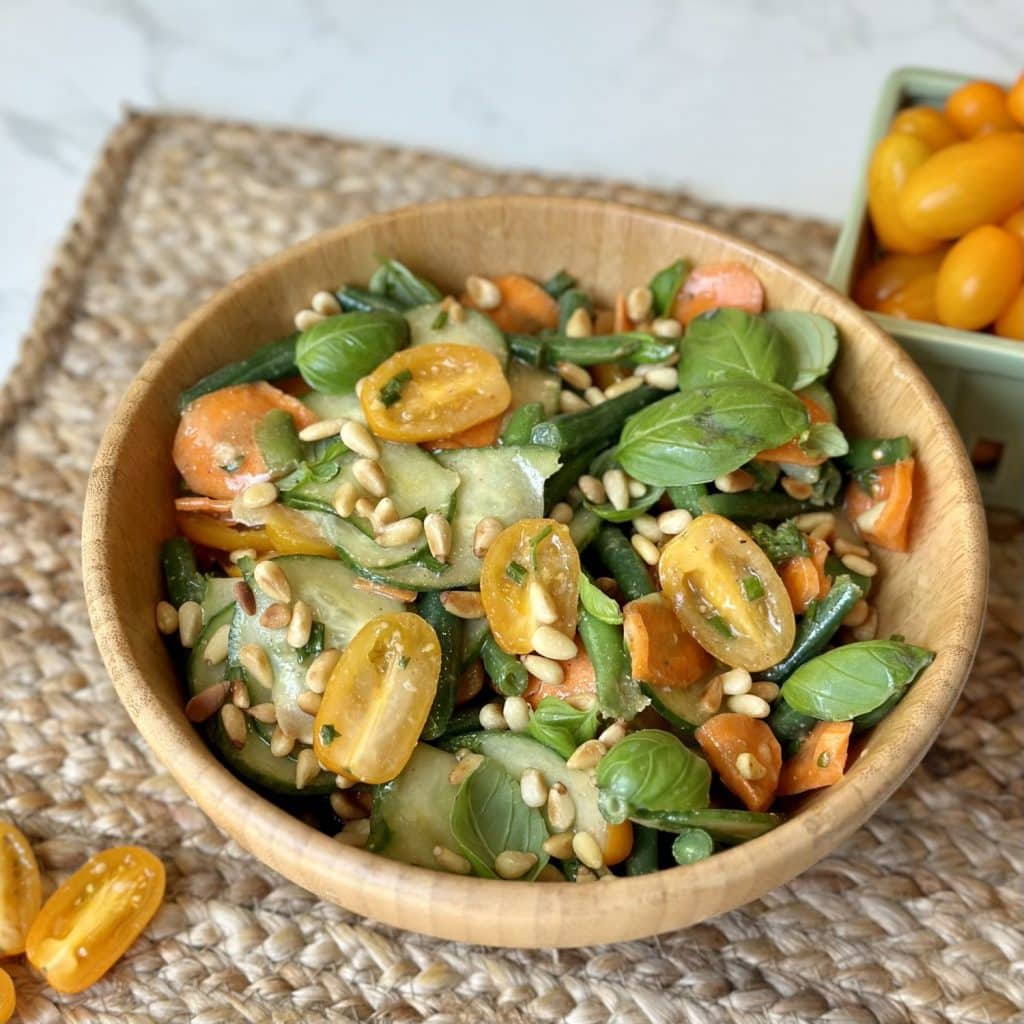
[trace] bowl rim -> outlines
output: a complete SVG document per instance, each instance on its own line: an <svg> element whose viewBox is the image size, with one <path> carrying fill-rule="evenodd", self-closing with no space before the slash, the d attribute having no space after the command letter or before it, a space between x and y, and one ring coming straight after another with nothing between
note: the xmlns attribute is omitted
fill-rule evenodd
<svg viewBox="0 0 1024 1024"><path fill-rule="evenodd" d="M83 577L90 620L103 660L121 702L149 747L206 815L248 852L295 883L358 914L392 925L446 939L517 948L564 948L645 937L692 924L708 915L688 913L680 897L689 887L716 897L719 913L734 909L791 879L830 852L865 822L917 766L957 701L979 642L987 584L987 561L971 577L959 609L962 643L947 648L928 671L941 674L936 685L948 699L925 703L903 741L901 762L895 770L880 757L862 756L840 787L831 787L771 833L694 865L633 877L620 877L595 900L586 886L529 886L446 874L397 862L336 842L267 800L222 766L184 717L182 707L168 708L156 701L131 653L125 623L118 618L110 582L119 572L104 556L112 471L128 439L128 428L159 369L186 345L194 329L247 289L303 254L390 221L464 210L484 212L513 205L571 208L668 223L725 244L754 266L767 264L814 292L831 293L863 333L888 350L896 368L932 397L931 409L946 440L959 449L955 466L964 523L973 540L987 551L984 514L975 480L952 422L920 370L898 346L848 298L775 255L714 228L629 204L569 197L501 195L409 205L323 231L262 261L217 291L179 325L150 354L122 398L102 438L87 486L82 539ZM478 922L473 908L488 907Z"/></svg>

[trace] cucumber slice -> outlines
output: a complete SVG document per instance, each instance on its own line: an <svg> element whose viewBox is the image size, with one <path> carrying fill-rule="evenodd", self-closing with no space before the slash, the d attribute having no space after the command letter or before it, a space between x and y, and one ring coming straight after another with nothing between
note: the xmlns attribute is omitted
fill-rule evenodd
<svg viewBox="0 0 1024 1024"><path fill-rule="evenodd" d="M267 737L263 735L255 722L250 721L246 744L240 749L236 748L225 735L218 715L205 723L202 729L215 754L231 771L250 782L268 791L296 796L320 795L331 792L335 784L333 776L324 772L300 791L295 788L296 757L290 756L285 758L277 757L271 753ZM215 632L222 626L232 622L234 607L233 603L211 618L192 651L188 661L187 672L189 692L192 696L224 680L228 662L211 665L204 658L206 647Z"/></svg>
<svg viewBox="0 0 1024 1024"><path fill-rule="evenodd" d="M440 317L444 310L440 302L408 309L404 314L410 329L410 347L432 344L447 344L477 347L493 353L504 368L508 360L508 350L504 335L488 316L475 310L465 309L463 319L457 323L448 316ZM443 318L442 326L434 327Z"/></svg>
<svg viewBox="0 0 1024 1024"><path fill-rule="evenodd" d="M511 359L506 374L512 395L509 411L534 402L541 404L547 417L556 415L559 411L559 403L562 386L561 378L554 372L536 367L518 359Z"/></svg>
<svg viewBox="0 0 1024 1024"><path fill-rule="evenodd" d="M710 718L714 712L702 706L701 702L710 679L683 687L663 687L641 682L642 691L651 699L651 703L655 710L672 725L686 732L692 732Z"/></svg>
<svg viewBox="0 0 1024 1024"><path fill-rule="evenodd" d="M324 646L343 650L362 626L378 616L404 610L404 604L354 588L355 574L339 561L322 557L298 555L276 558L275 562L284 572L290 584L293 600L302 600L309 605L314 621L322 622L325 629ZM298 707L297 699L305 689L306 666L300 659L298 652L286 642L285 631L268 629L260 624L259 617L273 601L257 587L253 587L257 611L249 617L239 606L234 613L229 643L229 659L234 665L242 644L258 643L266 650L274 672L274 685L271 693L247 679L254 704L272 699L276 707L278 722L284 731L305 743L312 743L313 717Z"/></svg>
<svg viewBox="0 0 1024 1024"><path fill-rule="evenodd" d="M437 862L433 854L434 847L440 845L457 852L459 846L449 826L452 807L458 787L448 782L448 775L458 762L452 754L422 743L417 745L410 760L397 778L375 789L368 849L385 857L414 865L436 869Z"/></svg>
<svg viewBox="0 0 1024 1024"><path fill-rule="evenodd" d="M238 580L231 577L217 577L209 576L205 578L203 595L201 603L202 619L204 626L208 625L216 615L235 602L234 587Z"/></svg>
<svg viewBox="0 0 1024 1024"><path fill-rule="evenodd" d="M338 394L330 394L313 391L303 397L302 401L322 419L350 419L365 424L365 418L358 396L353 392Z"/></svg>

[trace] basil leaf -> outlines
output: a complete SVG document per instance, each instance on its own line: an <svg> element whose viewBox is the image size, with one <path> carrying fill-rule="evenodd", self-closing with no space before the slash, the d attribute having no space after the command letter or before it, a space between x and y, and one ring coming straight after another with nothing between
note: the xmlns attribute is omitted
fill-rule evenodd
<svg viewBox="0 0 1024 1024"><path fill-rule="evenodd" d="M588 711L578 710L558 697L545 697L539 703L529 721L527 731L534 739L555 751L567 760L580 744L595 737L597 730L597 706Z"/></svg>
<svg viewBox="0 0 1024 1024"><path fill-rule="evenodd" d="M753 526L751 534L755 542L775 565L791 558L810 555L810 549L805 535L790 521L784 521L775 528L763 523L758 523Z"/></svg>
<svg viewBox="0 0 1024 1024"><path fill-rule="evenodd" d="M833 462L826 462L821 465L819 477L812 485L812 493L810 499L811 504L823 507L834 506L843 482L842 476Z"/></svg>
<svg viewBox="0 0 1024 1024"><path fill-rule="evenodd" d="M370 372L407 342L409 329L406 319L398 314L384 312L366 313L354 312L327 318L300 335L296 347L296 363L303 378L315 390L327 393L342 393L352 391L357 381Z"/></svg>
<svg viewBox="0 0 1024 1024"><path fill-rule="evenodd" d="M769 311L761 315L765 320L783 334L787 341L796 367L796 377L791 386L794 390L802 389L827 374L836 356L838 348L838 339L836 327L830 320L818 314L798 311L780 311Z"/></svg>
<svg viewBox="0 0 1024 1024"><path fill-rule="evenodd" d="M783 684L781 695L787 704L797 712L825 721L845 721L871 712L909 685L920 672L932 662L935 654L925 649L894 640L875 640L841 646L801 665Z"/></svg>
<svg viewBox="0 0 1024 1024"><path fill-rule="evenodd" d="M450 815L450 827L463 855L470 861L477 875L488 878L498 878L494 866L497 855L506 850L534 853L538 859L534 868L524 876L525 881L534 878L549 860L541 845L549 836L541 811L529 807L523 802L518 781L493 760L485 759L461 784L456 794Z"/></svg>
<svg viewBox="0 0 1024 1024"><path fill-rule="evenodd" d="M708 762L685 746L677 737L663 730L649 729L629 734L612 748L598 763L596 776L599 808L609 822L616 824L630 817L662 812L682 812L708 808L711 773Z"/></svg>
<svg viewBox="0 0 1024 1024"><path fill-rule="evenodd" d="M689 261L680 259L660 271L652 277L649 286L652 293L654 311L656 316L662 317L671 315L677 296L684 281L690 272L692 265Z"/></svg>
<svg viewBox="0 0 1024 1024"><path fill-rule="evenodd" d="M752 380L792 387L797 371L795 360L784 335L763 318L738 309L720 308L697 317L689 325L680 348L680 360L678 365L680 390L737 380Z"/></svg>
<svg viewBox="0 0 1024 1024"><path fill-rule="evenodd" d="M817 423L811 425L798 443L801 450L809 456L831 458L845 455L849 449L849 445L845 436L838 426L833 423Z"/></svg>
<svg viewBox="0 0 1024 1024"><path fill-rule="evenodd" d="M622 610L616 601L597 587L582 571L579 575L579 597L580 603L584 609L601 622L614 625L623 622Z"/></svg>
<svg viewBox="0 0 1024 1024"><path fill-rule="evenodd" d="M689 390L656 402L630 417L623 429L618 450L618 460L627 473L644 483L662 486L704 483L739 468L761 451L787 443L808 429L808 412L792 392L778 385L748 379Z"/></svg>
<svg viewBox="0 0 1024 1024"><path fill-rule="evenodd" d="M443 298L442 294L438 288L430 282L416 275L398 260L386 260L376 270L369 283L370 293L383 296L406 308L438 302Z"/></svg>

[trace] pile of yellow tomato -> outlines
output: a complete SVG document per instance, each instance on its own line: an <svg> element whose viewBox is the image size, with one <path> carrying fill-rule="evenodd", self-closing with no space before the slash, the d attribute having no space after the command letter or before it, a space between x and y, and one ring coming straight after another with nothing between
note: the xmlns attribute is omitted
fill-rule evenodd
<svg viewBox="0 0 1024 1024"><path fill-rule="evenodd" d="M1001 338L1024 339L1024 73L1009 91L987 81L972 81L950 94L942 110L927 105L902 109L873 153L868 170L868 209L880 252L856 283L853 297L864 308L886 314L968 330L992 329Z"/></svg>

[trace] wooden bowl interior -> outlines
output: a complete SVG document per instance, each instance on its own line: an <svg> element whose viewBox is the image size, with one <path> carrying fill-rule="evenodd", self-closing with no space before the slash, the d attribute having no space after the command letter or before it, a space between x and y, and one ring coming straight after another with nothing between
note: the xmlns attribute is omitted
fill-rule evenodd
<svg viewBox="0 0 1024 1024"><path fill-rule="evenodd" d="M151 747L184 788L216 823L261 860L318 895L390 924L458 940L511 946L568 946L628 939L684 926L746 903L820 859L860 825L915 767L955 703L977 644L986 587L986 548L983 514L972 471L951 421L920 372L875 324L835 292L772 256L701 226L617 205L563 199L495 198L444 203L387 214L323 234L254 269L221 292L178 328L151 357L128 392L103 441L89 486L82 547L88 602L97 640L120 698ZM599 901L587 886L530 886L455 877L402 865L335 843L258 796L219 765L182 713L181 683L153 626L153 608L161 593L158 544L174 532L172 508L176 477L170 458L178 392L202 375L291 330L292 316L321 288L366 281L381 256L396 256L456 294L468 273L497 274L514 268L541 279L565 266L605 303L680 255L700 263L736 258L752 266L765 286L769 307L817 311L837 323L843 340L832 386L850 433L912 436L919 463L912 551L905 555L878 554L881 568L876 594L881 636L896 632L937 652L936 662L867 741L853 767L839 784L819 794L775 833L692 866L602 886Z"/></svg>

